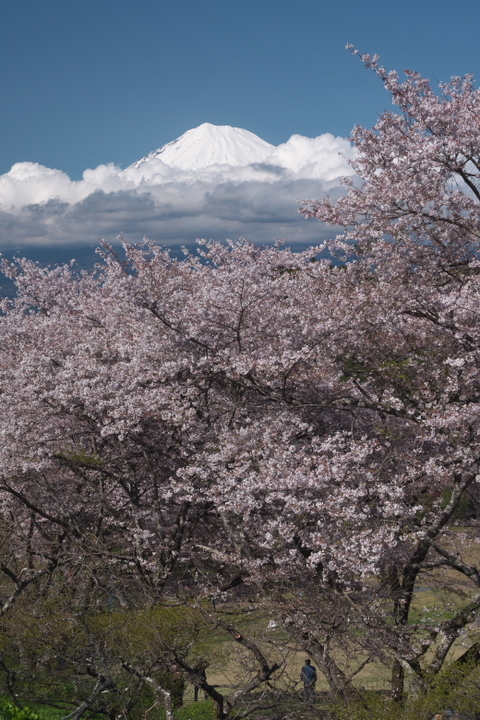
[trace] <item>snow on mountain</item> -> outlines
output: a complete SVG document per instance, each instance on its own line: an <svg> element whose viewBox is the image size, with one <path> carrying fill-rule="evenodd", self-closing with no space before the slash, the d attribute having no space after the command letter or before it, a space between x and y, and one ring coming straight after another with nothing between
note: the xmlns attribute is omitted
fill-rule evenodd
<svg viewBox="0 0 480 720"><path fill-rule="evenodd" d="M240 167L262 162L271 154L275 147L254 134L244 129L228 126L217 126L209 123L205 123L188 131L175 140L154 151L131 166L137 169L150 162L159 159L166 165L188 171L194 171L203 169L213 165L226 165Z"/></svg>

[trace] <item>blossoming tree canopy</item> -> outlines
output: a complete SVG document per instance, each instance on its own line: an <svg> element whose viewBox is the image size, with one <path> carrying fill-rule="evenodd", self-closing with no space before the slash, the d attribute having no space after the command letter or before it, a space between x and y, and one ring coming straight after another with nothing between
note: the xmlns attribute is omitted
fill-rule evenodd
<svg viewBox="0 0 480 720"><path fill-rule="evenodd" d="M360 188L347 179L348 193L334 205L328 200L311 203L305 214L348 228L343 238L363 245L388 236L393 246L414 243L427 246L431 255L434 250L451 259L460 260L476 248L479 236L478 203L480 199L480 142L478 134L478 120L480 109L480 91L474 87L473 76L455 77L436 92L432 88L430 82L415 72L405 70L406 80L401 83L397 72L387 72L379 63L377 56L360 55L361 59L383 82L399 112L384 112L373 129L354 127L351 139L358 151L358 157L352 164L363 182Z"/></svg>
<svg viewBox="0 0 480 720"><path fill-rule="evenodd" d="M126 499L136 507L131 532L141 538L142 553L158 544L152 492L174 508L208 506L236 520L223 526L227 536L240 521L253 549L249 562L259 568L270 563L290 574L303 557L294 551L294 537L310 548L309 565L321 564L344 575L373 572L393 548L418 535L419 497L464 483L476 466L469 404L458 399L467 378L465 342L447 322L433 322L415 309L422 299L382 272L372 278L361 263L337 269L327 261L313 262L315 251L298 254L278 249L260 249L243 242L226 247L209 245L204 264L192 257L178 262L156 248L127 248L128 270L112 258L94 275L75 276L69 267L47 272L23 260L17 300L5 303L2 321L2 466L7 484L14 478L31 493L41 493L41 476L62 486L64 497L58 489L51 499L63 517L70 517L90 500L69 485L78 481L74 462L82 460L94 485L107 473L115 487L108 491L109 501L125 509ZM455 283L455 293L428 288L434 308L470 327L476 292L476 276ZM237 553L240 535L230 538L232 552ZM225 557L230 544L218 535Z"/></svg>

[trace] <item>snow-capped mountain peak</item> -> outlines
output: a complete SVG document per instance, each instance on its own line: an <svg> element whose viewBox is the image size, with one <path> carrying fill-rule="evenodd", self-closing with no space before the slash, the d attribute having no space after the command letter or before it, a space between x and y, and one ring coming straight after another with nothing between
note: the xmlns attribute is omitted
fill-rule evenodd
<svg viewBox="0 0 480 720"><path fill-rule="evenodd" d="M244 129L228 126L217 126L209 123L205 123L188 131L175 140L154 151L134 164L133 168L138 168L152 160L159 159L167 165L189 171L199 170L214 165L244 166L264 161L271 153L276 148L254 134Z"/></svg>

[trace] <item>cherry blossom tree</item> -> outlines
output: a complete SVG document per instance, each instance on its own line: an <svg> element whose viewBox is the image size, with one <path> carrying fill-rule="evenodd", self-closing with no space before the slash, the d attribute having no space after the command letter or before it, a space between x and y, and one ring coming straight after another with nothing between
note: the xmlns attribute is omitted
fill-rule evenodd
<svg viewBox="0 0 480 720"><path fill-rule="evenodd" d="M34 572L50 575L60 568L101 611L110 597L124 607L153 606L168 595L220 606L222 600L248 597L280 618L292 648L308 651L337 695L347 698L356 692L355 678L369 661L391 667L393 699L402 700L407 676L410 690L425 693L448 662L467 667L480 659L477 625L480 606L476 513L479 471L479 263L477 255L480 148L476 130L480 98L471 78L453 80L436 94L421 76L408 72L405 83L364 55L401 111L384 114L372 130L355 128L352 138L359 152L353 164L359 178L346 184L346 194L339 201L308 202L303 213L346 229L326 246L343 259L341 265L318 257L324 246L297 253L280 246L259 248L244 241L200 244L200 253L178 260L156 245L126 246L124 262L107 245L100 251L104 262L92 273L76 273L74 265L45 270L25 259L3 267L17 285L17 298L3 301L0 323L0 452L2 515L12 537L3 574L21 593L23 558L34 548ZM435 613L419 615L414 598L422 586L443 588L445 599ZM250 645L257 668L248 688L274 681L278 663ZM469 526L459 528L459 515L471 503ZM180 671L193 674L187 658L176 658ZM346 662L346 647L355 661Z"/></svg>
<svg viewBox="0 0 480 720"><path fill-rule="evenodd" d="M402 545L401 558L385 555L383 570L393 605L394 631L409 650L394 649L393 681L394 697L401 698L405 670L422 686L439 671L454 643L465 633L468 624L477 621L480 598L476 563L465 559L469 544L478 540L473 528L464 544L460 533L449 530L457 505L466 492L477 496L478 468L478 268L480 149L477 130L480 107L480 92L474 88L473 77L454 78L437 92L417 73L406 71L406 81L380 66L378 57L360 56L384 83L400 113L385 112L371 131L356 126L351 137L359 153L353 164L361 183L346 181L347 193L334 205L327 199L310 203L302 210L306 215L346 228L331 245L332 252L357 258L353 264L371 275L371 288L377 296L363 319L364 330L355 333L350 351L351 377L358 391L356 402L370 404L380 416L395 416L415 445L405 444L412 453L398 480L413 502L429 509L414 521L419 531ZM412 632L407 630L416 584L427 570L448 567L456 571L456 590L466 581L468 602L453 612L453 619L428 627L428 637L413 647ZM373 307L383 315L383 326L375 331L376 353L364 355L365 333L372 333ZM480 645L474 633L474 641L459 661L478 660ZM426 661L427 648L433 649L433 659ZM381 289L392 296L380 300ZM442 491L445 503L437 502Z"/></svg>

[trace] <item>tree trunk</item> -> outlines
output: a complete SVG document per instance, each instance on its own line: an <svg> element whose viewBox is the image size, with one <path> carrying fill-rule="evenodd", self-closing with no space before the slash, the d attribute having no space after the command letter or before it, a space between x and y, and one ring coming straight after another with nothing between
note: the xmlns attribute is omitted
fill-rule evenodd
<svg viewBox="0 0 480 720"><path fill-rule="evenodd" d="M133 666L128 661L122 661L122 667L130 673L141 679L152 687L156 696L163 699L164 706L165 708L166 720L175 720L173 710L171 693L163 687L154 679Z"/></svg>

